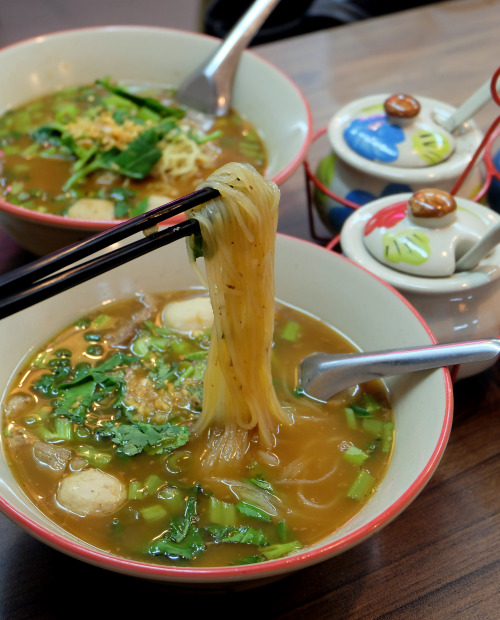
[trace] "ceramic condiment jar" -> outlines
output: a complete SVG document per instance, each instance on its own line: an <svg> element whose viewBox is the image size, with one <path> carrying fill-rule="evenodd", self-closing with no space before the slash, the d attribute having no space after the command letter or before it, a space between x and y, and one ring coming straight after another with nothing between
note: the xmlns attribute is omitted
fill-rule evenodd
<svg viewBox="0 0 500 620"><path fill-rule="evenodd" d="M359 99L344 107L330 120L327 131L332 151L319 162L316 172L317 178L336 195L360 205L383 196L430 187L449 191L459 178L482 140L482 135L473 120L463 123L452 135L438 123L452 114L455 108L439 101L421 96L417 98L406 94L385 95L381 94ZM315 195L315 205L324 224L335 234L340 231L345 220L352 211L317 189ZM460 196L472 198L481 183L480 167L474 167L459 191Z"/></svg>
<svg viewBox="0 0 500 620"><path fill-rule="evenodd" d="M500 222L500 215L489 208L458 196L453 197L446 192L432 188L382 198L369 203L354 211L346 221L341 233L341 247L346 256L396 288L420 313L431 329L439 342L455 342L479 338L498 337L500 330L500 246L496 246L475 268L468 271L455 271L456 261L493 227ZM459 377L468 376L486 368L487 364L466 364L460 370Z"/></svg>

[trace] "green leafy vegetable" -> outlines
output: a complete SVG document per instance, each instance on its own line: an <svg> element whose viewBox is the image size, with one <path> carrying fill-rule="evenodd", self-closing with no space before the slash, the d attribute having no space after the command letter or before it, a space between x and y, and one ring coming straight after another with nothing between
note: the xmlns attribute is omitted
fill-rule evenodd
<svg viewBox="0 0 500 620"><path fill-rule="evenodd" d="M277 559L299 550L301 548L301 544L297 540L288 542L275 544L264 547L258 549L264 555L267 560Z"/></svg>
<svg viewBox="0 0 500 620"><path fill-rule="evenodd" d="M201 552L205 549L205 544L198 528L195 524L197 517L197 499L198 495L201 491L201 485L196 485L190 493L187 499L183 516L176 516L172 518L168 528L162 535L147 546L146 553L153 555L164 555L173 559L182 558L191 559Z"/></svg>
<svg viewBox="0 0 500 620"><path fill-rule="evenodd" d="M272 494L274 494L274 491L270 483L264 479L264 477L260 474L256 474L255 476L250 479L250 482L256 486L271 493Z"/></svg>
<svg viewBox="0 0 500 620"><path fill-rule="evenodd" d="M186 444L189 439L189 431L187 427L173 424L154 425L149 423L141 422L132 419L128 422L112 421L105 422L102 427L101 435L111 437L113 442L120 446L120 451L129 456L133 456L144 451L151 454L164 454L169 453Z"/></svg>
<svg viewBox="0 0 500 620"><path fill-rule="evenodd" d="M131 93L123 87L111 84L109 78L104 78L95 82L102 86L112 93L130 101L140 107L145 107L157 113L162 117L172 116L178 118L183 118L186 112L182 109L163 105L159 100L152 98L139 96Z"/></svg>
<svg viewBox="0 0 500 620"><path fill-rule="evenodd" d="M116 371L125 365L129 365L135 362L137 358L120 353L116 353L100 365L93 367L86 364L77 366L74 370L64 364L56 366L53 373L44 375L34 383L34 389L47 396L55 396L55 414L65 416L79 424L84 424L87 413L94 403L110 395L115 397L115 406L119 407L122 403L125 385L122 375Z"/></svg>
<svg viewBox="0 0 500 620"><path fill-rule="evenodd" d="M221 527L213 526L209 526L205 528L214 538L217 543L233 543L252 544L261 546L269 544L263 530L257 530L249 526L242 526L238 527L232 526Z"/></svg>
<svg viewBox="0 0 500 620"><path fill-rule="evenodd" d="M272 521L270 515L263 510L251 504L244 502L240 502L237 504L237 508L240 513L246 516L262 520L268 522Z"/></svg>

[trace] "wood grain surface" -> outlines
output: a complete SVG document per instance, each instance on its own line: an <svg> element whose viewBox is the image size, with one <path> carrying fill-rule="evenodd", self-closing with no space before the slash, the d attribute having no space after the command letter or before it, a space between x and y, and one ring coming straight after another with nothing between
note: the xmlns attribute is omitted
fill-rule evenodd
<svg viewBox="0 0 500 620"><path fill-rule="evenodd" d="M449 444L437 471L425 489L403 514L367 541L333 559L256 589L191 590L138 580L98 569L52 550L0 515L0 619L85 617L102 618L190 618L321 619L460 619L497 620L500 616L500 373L498 364L493 369L455 384L455 418ZM492 74L500 60L500 2L493 0L454 0L260 46L253 50L278 66L301 87L311 106L315 129L321 129L340 106L363 95L404 91L433 97L457 105ZM299 168L283 185L279 231L310 240L303 168ZM32 258L0 231L0 273ZM476 117L483 130L500 111L491 103ZM309 155L324 153L328 145L317 142ZM128 2L119 3L124 11Z"/></svg>

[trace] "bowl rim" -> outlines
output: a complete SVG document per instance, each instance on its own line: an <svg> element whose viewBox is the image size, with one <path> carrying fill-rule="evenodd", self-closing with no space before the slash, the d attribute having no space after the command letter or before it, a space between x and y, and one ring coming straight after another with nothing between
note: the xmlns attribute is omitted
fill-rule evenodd
<svg viewBox="0 0 500 620"><path fill-rule="evenodd" d="M168 27L145 25L130 25L117 23L113 25L77 27L53 31L14 42L0 48L0 55L6 51L27 45L40 44L46 39L81 33L106 32L137 32L141 31L174 33L195 39L202 38L217 42L221 41L216 37L203 33ZM119 219L107 220L82 219L35 211L10 203L0 197L0 210L19 218L31 221L51 227L89 231L105 230L123 221ZM270 179L280 185L293 174L304 160L311 143L313 131L313 123L312 112L306 96L290 76L277 66L251 49L246 48L243 53L270 67L279 74L297 94L303 105L306 113L307 123L305 137L300 149L289 163L279 172ZM185 216L181 214L169 219L168 224L172 225L184 220Z"/></svg>
<svg viewBox="0 0 500 620"><path fill-rule="evenodd" d="M60 551L91 564L116 572L142 578L173 583L183 583L195 585L228 583L242 581L265 581L288 573L297 571L330 558L360 543L376 531L387 525L403 511L421 492L431 477L443 456L451 430L453 414L453 391L450 373L446 368L436 370L443 374L445 404L445 410L438 440L428 460L418 476L405 492L384 511L360 527L336 540L322 546L304 550L283 558L250 565L214 567L187 567L165 566L123 558L95 548L90 548L81 542L70 540L63 535L47 529L12 506L0 495L0 510L13 521L39 540ZM339 255L339 259L346 261L365 272L390 291L409 309L422 325L432 341L437 344L437 340L425 320L406 298L387 282L378 276L349 258ZM290 238L294 240L328 252L329 250L305 240L278 233L280 237Z"/></svg>

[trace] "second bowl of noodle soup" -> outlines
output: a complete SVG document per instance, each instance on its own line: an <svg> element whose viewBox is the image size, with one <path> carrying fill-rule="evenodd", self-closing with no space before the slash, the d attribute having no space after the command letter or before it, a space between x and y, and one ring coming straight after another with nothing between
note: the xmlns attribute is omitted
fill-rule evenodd
<svg viewBox="0 0 500 620"><path fill-rule="evenodd" d="M257 305L266 301L237 281L241 265L225 284L230 293L214 303L220 290L212 297L214 313L223 316L229 303L235 327L215 318L209 355L232 355L252 372L259 368L252 342L227 341L225 333L237 334L237 322L254 324L260 334L269 332L273 381L272 389L262 377L243 379L244 371L228 363L235 373L222 388L215 383L206 403L197 401L199 363L207 356L203 305L199 300L207 296L189 263L182 241L161 249L0 322L5 358L0 377L8 422L0 465L3 489L0 505L4 512L32 534L56 548L88 562L126 574L174 582L209 584L249 581L256 584L332 557L368 537L399 514L417 495L431 476L443 453L451 426L451 389L448 371L438 370L391 378L386 385L366 385L361 393L350 392L325 410L293 389L295 370L302 357L317 350L373 350L430 343L434 340L423 320L394 290L344 258L305 242L277 235L275 263L276 311L270 325L262 322ZM89 531L79 530L76 524L86 516L87 506L58 494L57 501L67 512L63 520L51 511L51 500L37 505L35 495L21 480L33 478L28 465L10 468L20 435L28 438L29 450L38 450L38 462L51 463L55 480L59 480L54 454L47 457L45 442L57 445L57 433L65 434L65 426L42 430L45 403L38 392L41 408L23 416L25 427L21 432L6 394L27 350L31 352L31 373L51 395L46 370L58 368L53 377L70 364L87 373L90 358L114 359L118 369L129 353L148 361L136 378L123 371L129 386L124 406L139 411L153 393L156 419L144 417L134 430L158 429L169 417L171 399L177 399L176 419L195 429L198 439L162 456L167 440L144 442L145 454L137 454L138 443L109 426L104 397L100 397L101 423L96 444L78 428L77 451L67 456L72 477L97 458L97 467L115 480L135 458L136 470L127 489L111 487L106 502L115 492L120 506L104 529L120 541L120 531L135 520L145 525L132 546L145 546L147 524L157 519L166 524L177 493L184 492L186 504L172 520L166 537L158 524L148 547L150 556L141 556L123 547L128 535L117 545L90 535L96 521L89 520ZM334 452L344 453L361 441L360 435L336 434L347 409L369 412L374 402L377 413L368 417L380 428L360 450L372 460L370 473L375 485L368 501L353 509L358 499L352 486L361 465L342 458L325 467ZM183 394L171 390L169 405L162 405L168 394L129 389L133 383L148 386L165 370L176 375L171 384L183 387ZM179 531L196 522L194 548L207 547L191 562L172 543L187 537ZM277 391L276 411L261 406L250 386ZM232 410L238 401L239 419L225 419L225 432L214 431L213 411ZM352 477L309 491L310 484L342 467ZM249 254L263 287L272 273L257 249ZM240 535L255 536L244 555L237 555L234 539L224 546L223 538L233 536L237 527ZM105 456L110 434L121 448L117 464ZM339 522L314 517L321 506L333 505ZM186 324L185 302L196 300L195 327ZM41 497L51 497L58 483L38 482ZM179 358L165 357L166 342L182 352ZM254 416L259 417L259 438L246 434L245 428L254 428ZM161 468L146 469L155 454L160 454ZM122 328L107 336L106 320ZM76 415L81 399L65 405ZM208 275L211 245L204 245ZM105 369L101 366L92 376L97 384ZM205 239L209 235L207 224L200 221ZM259 239L264 257L266 240ZM105 506L96 520L104 520ZM137 318L131 333L130 317Z"/></svg>
<svg viewBox="0 0 500 620"><path fill-rule="evenodd" d="M188 109L186 116L176 116L175 89L219 44L217 38L165 28L130 26L108 26L52 33L0 49L0 80L10 86L0 92L0 223L15 240L34 254L45 254L137 214L191 192L199 181L227 161L247 161L280 185L301 164L310 142L312 123L310 108L299 88L282 72L252 52L244 51L235 76L231 114L217 120Z"/></svg>

